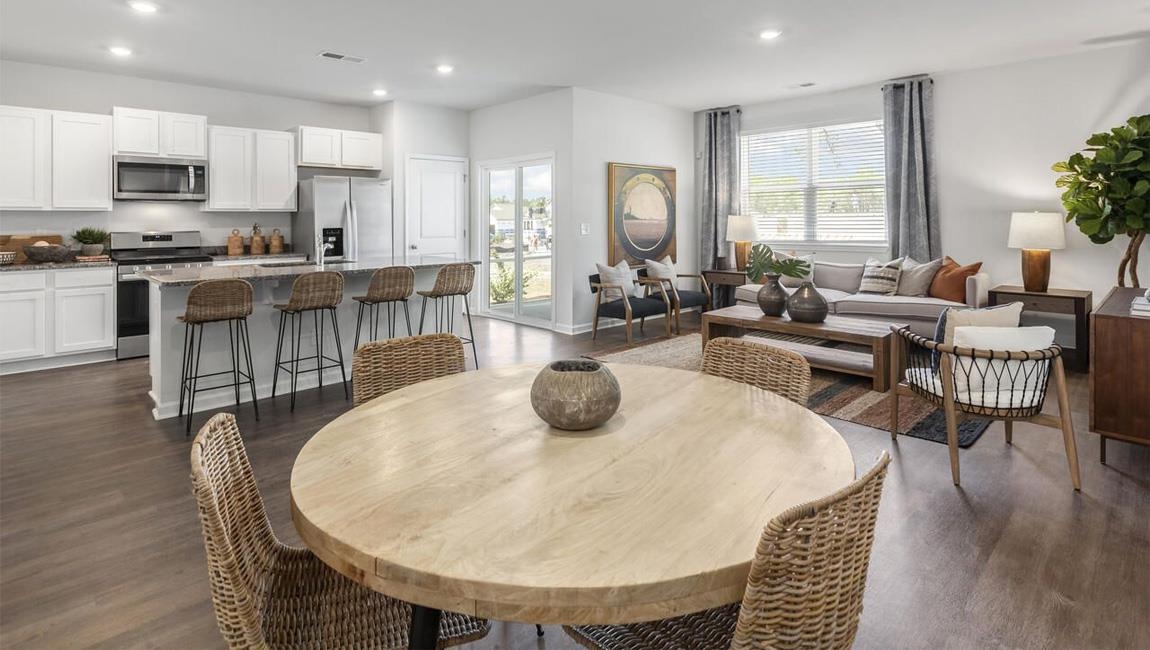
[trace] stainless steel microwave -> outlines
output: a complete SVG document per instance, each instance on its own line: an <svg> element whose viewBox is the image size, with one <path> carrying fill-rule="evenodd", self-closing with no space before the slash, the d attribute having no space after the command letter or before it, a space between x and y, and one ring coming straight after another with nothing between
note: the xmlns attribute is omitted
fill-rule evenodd
<svg viewBox="0 0 1150 650"><path fill-rule="evenodd" d="M123 200L204 201L208 198L208 183L207 164L206 160L141 157L137 156L114 156L114 198Z"/></svg>

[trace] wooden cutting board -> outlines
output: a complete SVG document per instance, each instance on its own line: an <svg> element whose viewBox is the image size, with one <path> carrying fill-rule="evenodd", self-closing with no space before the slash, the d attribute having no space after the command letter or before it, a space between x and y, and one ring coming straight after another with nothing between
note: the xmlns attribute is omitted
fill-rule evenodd
<svg viewBox="0 0 1150 650"><path fill-rule="evenodd" d="M0 235L0 251L13 251L16 253L15 264L27 263L27 258L23 250L24 246L33 244L39 241L45 241L51 244L56 244L63 245L63 237L60 235Z"/></svg>

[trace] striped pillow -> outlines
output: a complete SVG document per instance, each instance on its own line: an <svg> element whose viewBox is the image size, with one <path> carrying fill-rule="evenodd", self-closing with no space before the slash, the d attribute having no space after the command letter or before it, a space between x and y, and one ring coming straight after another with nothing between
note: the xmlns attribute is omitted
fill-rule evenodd
<svg viewBox="0 0 1150 650"><path fill-rule="evenodd" d="M882 263L872 258L867 261L865 265L859 290L858 292L864 294L895 295L898 287L902 264L904 258L898 258L889 262Z"/></svg>

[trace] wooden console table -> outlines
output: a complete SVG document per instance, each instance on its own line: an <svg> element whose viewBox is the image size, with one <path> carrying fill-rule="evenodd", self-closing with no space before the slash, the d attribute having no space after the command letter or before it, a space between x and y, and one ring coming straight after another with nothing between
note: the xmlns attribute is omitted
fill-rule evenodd
<svg viewBox="0 0 1150 650"><path fill-rule="evenodd" d="M990 290L988 294L988 305L993 306L1015 302L1023 302L1023 311L1074 315L1075 321L1075 349L1063 348L1063 357L1066 368L1078 372L1085 372L1089 371L1090 353L1090 315L1092 311L1092 293L1088 291L1051 289L1045 292L1029 292L1019 286L1000 285Z"/></svg>
<svg viewBox="0 0 1150 650"><path fill-rule="evenodd" d="M1091 315L1090 360L1090 431L1100 434L1100 461L1106 463L1106 440L1110 438L1138 444L1150 445L1150 365L1150 318L1131 316L1129 306L1134 297L1144 294L1145 289L1114 288L1102 302L1098 310Z"/></svg>
<svg viewBox="0 0 1150 650"><path fill-rule="evenodd" d="M729 270L709 270L701 272L713 291L713 307L717 309L734 305L735 301L734 292L736 288L749 282L745 271Z"/></svg>

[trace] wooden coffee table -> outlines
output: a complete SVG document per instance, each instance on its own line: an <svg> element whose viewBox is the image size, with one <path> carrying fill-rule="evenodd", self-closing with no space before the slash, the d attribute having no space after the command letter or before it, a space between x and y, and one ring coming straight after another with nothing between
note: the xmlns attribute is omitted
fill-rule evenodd
<svg viewBox="0 0 1150 650"><path fill-rule="evenodd" d="M795 322L786 316L778 317L765 316L757 307L737 305L703 313L702 318L702 336L704 349L709 340L722 336L739 337L750 331L756 331L799 336L866 346L872 348L870 353L838 349L804 343L772 339L762 339L764 344L792 350L802 355L812 367L872 378L874 391L885 392L890 389L890 365L892 338L891 324L844 317L828 316L824 322L815 324Z"/></svg>

